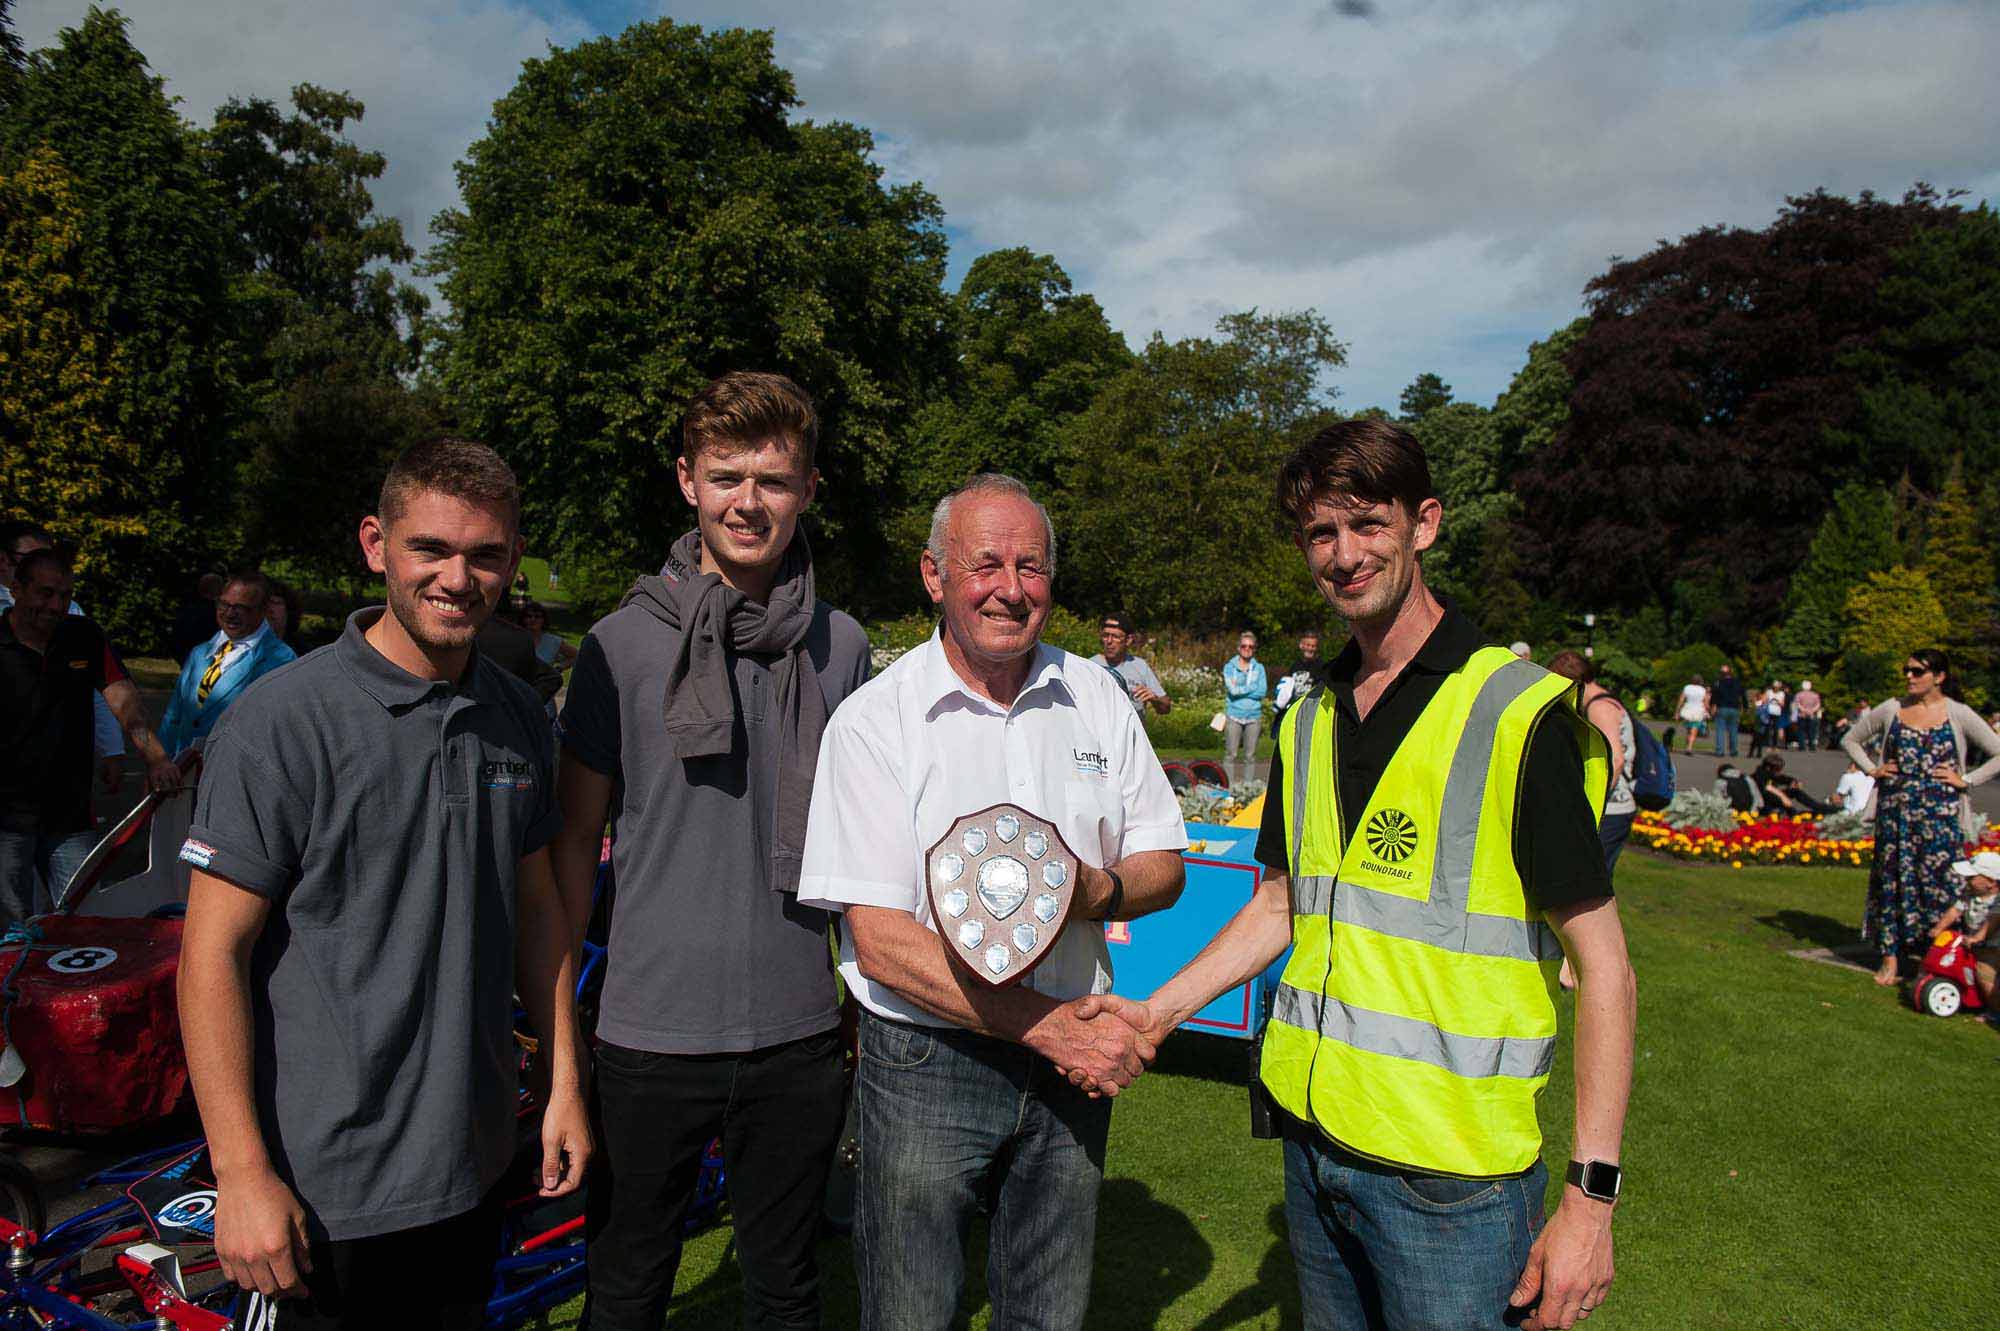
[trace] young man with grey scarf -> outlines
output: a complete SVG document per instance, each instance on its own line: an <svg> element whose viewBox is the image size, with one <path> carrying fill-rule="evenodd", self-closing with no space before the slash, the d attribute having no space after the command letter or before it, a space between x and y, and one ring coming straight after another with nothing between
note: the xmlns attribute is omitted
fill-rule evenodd
<svg viewBox="0 0 2000 1331"><path fill-rule="evenodd" d="M827 912L799 905L796 893L813 774L827 715L867 677L869 645L857 621L817 598L812 559L798 521L815 494L817 420L810 398L782 375L740 372L712 381L689 402L676 477L699 525L675 543L659 576L644 577L584 639L561 716L563 828L553 849L574 946L585 930L607 814L616 828L612 859L617 887L599 1015L592 1108L601 1148L588 1196L589 1289L584 1322L597 1331L660 1327L680 1259L682 1224L706 1143L720 1134L729 1177L748 1328L818 1328L822 1319L813 1239L844 1106Z"/></svg>

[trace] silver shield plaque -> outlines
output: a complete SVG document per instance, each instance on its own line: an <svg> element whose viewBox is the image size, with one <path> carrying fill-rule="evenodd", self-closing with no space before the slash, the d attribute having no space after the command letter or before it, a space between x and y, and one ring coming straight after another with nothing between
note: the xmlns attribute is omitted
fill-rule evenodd
<svg viewBox="0 0 2000 1331"><path fill-rule="evenodd" d="M1001 804L958 818L926 855L926 888L940 935L965 972L996 988L1017 983L1044 959L1063 929L1075 899L1079 862L1052 823L1016 806Z"/></svg>

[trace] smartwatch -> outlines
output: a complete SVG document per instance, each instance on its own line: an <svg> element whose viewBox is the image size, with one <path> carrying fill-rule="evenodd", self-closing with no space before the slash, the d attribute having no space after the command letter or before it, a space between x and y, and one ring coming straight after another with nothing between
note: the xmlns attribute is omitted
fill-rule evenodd
<svg viewBox="0 0 2000 1331"><path fill-rule="evenodd" d="M1585 1161L1572 1160L1568 1166L1567 1181L1577 1186L1589 1198L1608 1203L1616 1202L1622 1183L1622 1170L1617 1164L1597 1160Z"/></svg>
<svg viewBox="0 0 2000 1331"><path fill-rule="evenodd" d="M1102 871L1111 879L1113 886L1112 891L1101 919L1108 921L1115 920L1123 905L1124 897L1124 889L1121 876L1114 870L1107 868Z"/></svg>

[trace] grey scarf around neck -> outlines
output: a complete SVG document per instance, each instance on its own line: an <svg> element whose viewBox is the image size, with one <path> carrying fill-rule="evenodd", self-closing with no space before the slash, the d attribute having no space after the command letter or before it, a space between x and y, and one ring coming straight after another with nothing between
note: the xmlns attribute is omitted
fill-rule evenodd
<svg viewBox="0 0 2000 1331"><path fill-rule="evenodd" d="M825 697L805 643L816 605L816 584L809 547L803 532L796 533L777 570L768 601L761 604L726 584L718 574L701 572L699 532L689 532L675 543L659 575L639 579L624 602L643 601L649 611L680 632L679 650L669 667L663 723L680 759L725 755L731 752L736 709L731 674L731 652L775 656L772 672L780 735L771 877L775 891L797 893L813 776L827 719Z"/></svg>

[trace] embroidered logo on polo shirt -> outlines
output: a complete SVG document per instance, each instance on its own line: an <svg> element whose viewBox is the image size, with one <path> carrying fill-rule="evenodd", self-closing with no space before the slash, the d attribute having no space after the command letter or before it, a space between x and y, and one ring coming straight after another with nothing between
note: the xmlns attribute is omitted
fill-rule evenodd
<svg viewBox="0 0 2000 1331"><path fill-rule="evenodd" d="M210 865L215 849L207 844L189 837L184 843L179 854L180 859L204 870Z"/></svg>
<svg viewBox="0 0 2000 1331"><path fill-rule="evenodd" d="M533 791L536 787L536 774L533 762L512 760L496 760L480 763L480 781L488 790L515 791Z"/></svg>
<svg viewBox="0 0 2000 1331"><path fill-rule="evenodd" d="M1072 755L1077 775L1103 777L1108 774L1108 759L1101 753L1073 748Z"/></svg>

